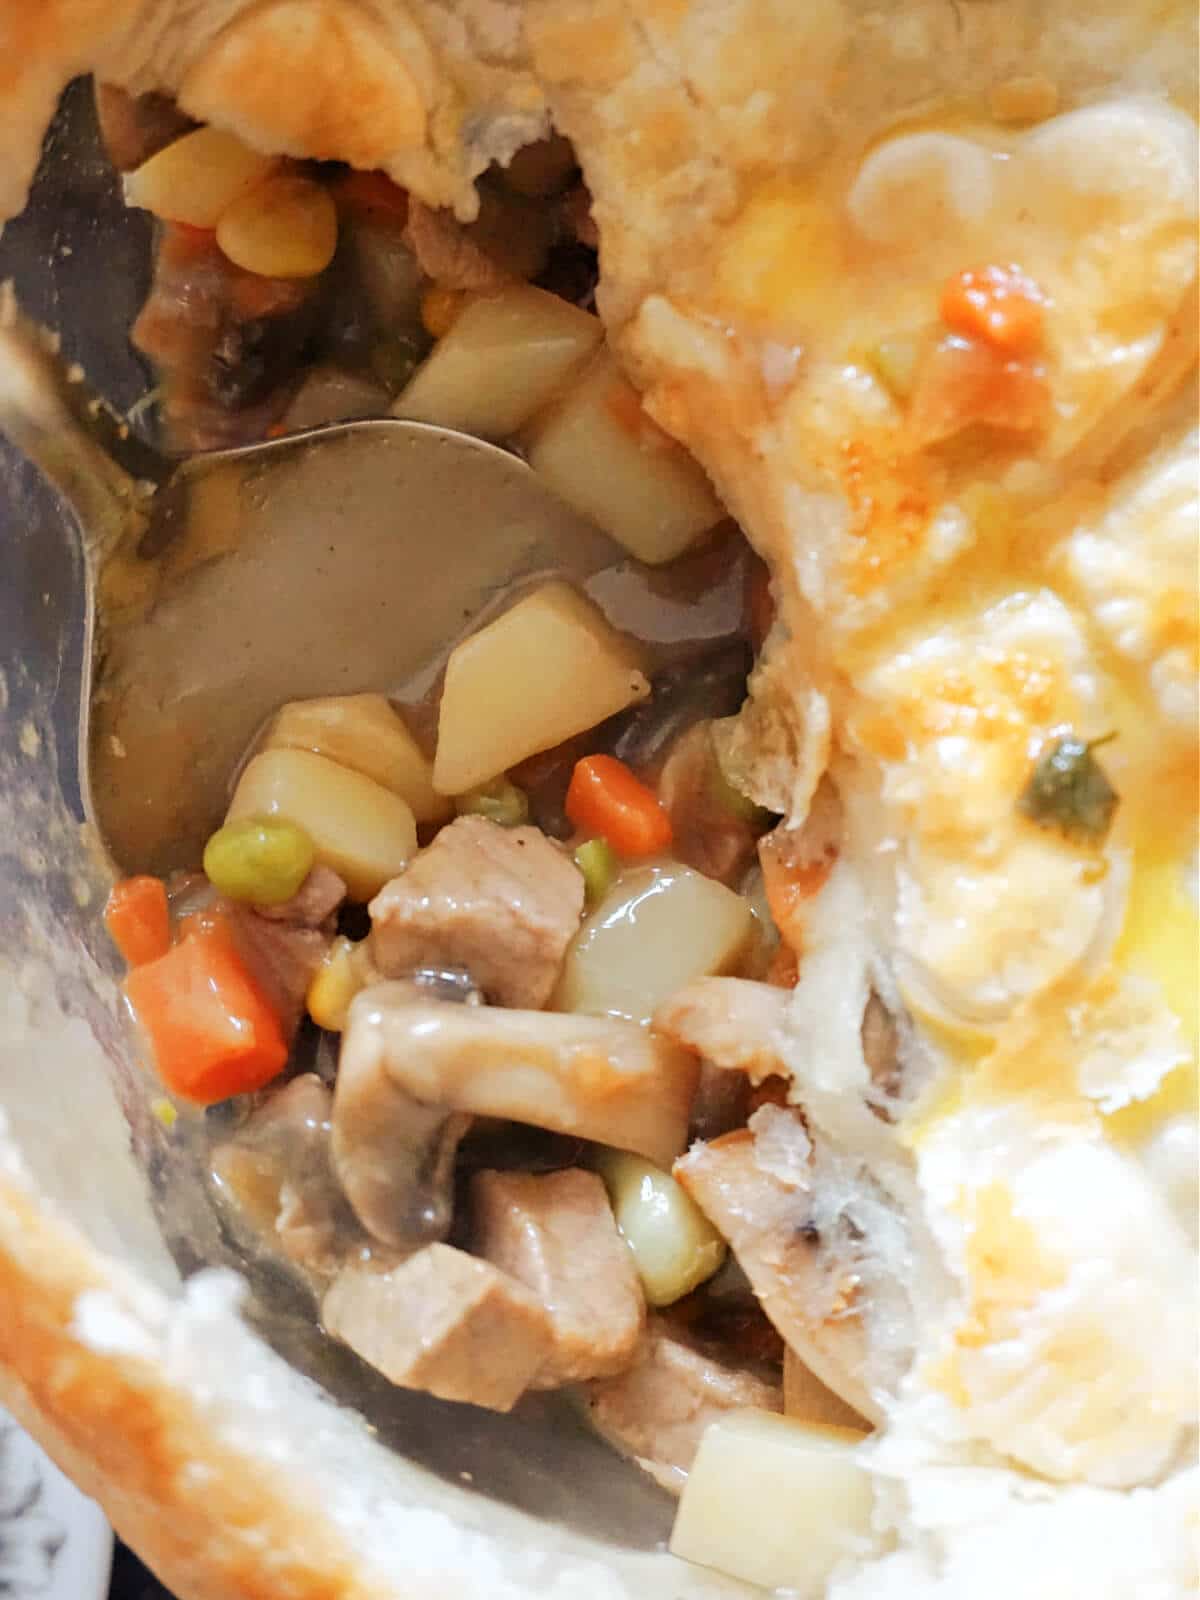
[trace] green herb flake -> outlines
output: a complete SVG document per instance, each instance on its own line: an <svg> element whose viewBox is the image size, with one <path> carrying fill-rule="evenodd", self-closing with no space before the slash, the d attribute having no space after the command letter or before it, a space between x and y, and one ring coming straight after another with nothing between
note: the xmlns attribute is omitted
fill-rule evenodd
<svg viewBox="0 0 1200 1600"><path fill-rule="evenodd" d="M1050 743L1039 758L1018 801L1018 811L1039 826L1057 831L1076 843L1099 847L1108 835L1120 798L1094 754L1095 749L1115 735L1087 742L1070 733Z"/></svg>

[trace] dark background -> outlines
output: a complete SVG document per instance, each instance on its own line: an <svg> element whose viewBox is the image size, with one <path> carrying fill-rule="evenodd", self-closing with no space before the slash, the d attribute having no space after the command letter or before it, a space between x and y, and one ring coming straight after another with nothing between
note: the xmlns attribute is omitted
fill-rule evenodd
<svg viewBox="0 0 1200 1600"><path fill-rule="evenodd" d="M110 1600L174 1600L171 1595L127 1547L118 1540L114 1553L110 1594Z"/></svg>

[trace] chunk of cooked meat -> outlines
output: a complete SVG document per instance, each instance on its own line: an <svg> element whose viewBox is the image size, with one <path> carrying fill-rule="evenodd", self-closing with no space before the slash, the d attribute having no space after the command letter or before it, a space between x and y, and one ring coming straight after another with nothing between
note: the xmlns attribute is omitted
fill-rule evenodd
<svg viewBox="0 0 1200 1600"><path fill-rule="evenodd" d="M675 1164L674 1174L729 1244L765 1311L786 1342L823 1383L860 1414L875 1422L882 1419L882 1410L862 1378L868 1367L867 1333L856 1311L857 1278L844 1277L811 1224L812 1197L800 1178L788 1183L777 1166L759 1161L754 1133L747 1128L691 1150Z"/></svg>
<svg viewBox="0 0 1200 1600"><path fill-rule="evenodd" d="M130 333L133 344L157 364L164 388L161 411L169 446L182 452L235 445L259 440L285 404L312 328L317 302L318 279L268 279L243 271L225 257L209 234L168 224L162 233L151 292Z"/></svg>
<svg viewBox="0 0 1200 1600"><path fill-rule="evenodd" d="M553 992L566 950L582 916L584 889L582 875L567 856L534 827L505 828L484 817L462 816L446 827L370 904L372 958L383 975L397 978L423 967L464 967L495 1004L536 1009L545 1005Z"/></svg>
<svg viewBox="0 0 1200 1600"><path fill-rule="evenodd" d="M782 1388L769 1378L729 1366L701 1344L686 1341L664 1319L652 1317L635 1363L623 1375L589 1384L587 1393L590 1416L598 1431L624 1453L631 1456L664 1487L677 1494L682 1489L705 1429L724 1412L750 1407L779 1413L782 1408Z"/></svg>
<svg viewBox="0 0 1200 1600"><path fill-rule="evenodd" d="M654 1027L720 1069L745 1073L755 1085L772 1076L782 1074L780 1029L786 1015L790 998L787 991L766 983L730 977L702 977L677 990L654 1013Z"/></svg>
<svg viewBox="0 0 1200 1600"><path fill-rule="evenodd" d="M395 1384L502 1412L509 1411L543 1368L554 1346L548 1314L528 1290L492 1265L443 1244L431 1244L397 1265L386 1268L360 1260L344 1266L322 1300L324 1327Z"/></svg>
<svg viewBox="0 0 1200 1600"><path fill-rule="evenodd" d="M330 1158L331 1092L314 1074L304 1074L271 1095L213 1155L212 1169L221 1191L256 1232L312 1277L327 1277L335 1271L347 1252L363 1240L333 1171Z"/></svg>
<svg viewBox="0 0 1200 1600"><path fill-rule="evenodd" d="M437 283L451 289L493 293L515 280L530 280L538 275L545 263L553 232L553 220L546 207L514 194L480 188L478 217L468 225L457 220L452 211L434 209L415 198L410 199L405 238L423 272Z"/></svg>
<svg viewBox="0 0 1200 1600"><path fill-rule="evenodd" d="M535 1386L540 1388L616 1374L631 1364L645 1319L644 1298L630 1251L618 1231L601 1179L594 1173L575 1168L541 1176L512 1172L486 1171L476 1174L471 1187L475 1248L478 1254L526 1286L549 1313L554 1340L554 1349Z"/></svg>
<svg viewBox="0 0 1200 1600"><path fill-rule="evenodd" d="M636 1152L665 1167L684 1149L696 1075L695 1059L652 1031L619 1019L418 1001L407 983L384 983L361 992L351 1005L342 1047L340 1074L352 1073L366 1091L372 1082L382 1097L393 1084L424 1105L520 1122Z"/></svg>
<svg viewBox="0 0 1200 1600"><path fill-rule="evenodd" d="M270 919L248 905L231 902L217 902L228 917L243 956L277 1010L287 1033L293 1033L303 1017L308 989L332 942L332 932L326 929Z"/></svg>
<svg viewBox="0 0 1200 1600"><path fill-rule="evenodd" d="M344 880L328 866L317 864L310 871L296 894L286 901L272 906L258 905L253 908L258 915L268 920L303 927L324 928L343 903L347 890Z"/></svg>
<svg viewBox="0 0 1200 1600"><path fill-rule="evenodd" d="M120 172L133 170L183 134L196 126L194 120L181 111L171 97L157 93L134 95L112 85L96 82L94 93L100 135L113 166Z"/></svg>

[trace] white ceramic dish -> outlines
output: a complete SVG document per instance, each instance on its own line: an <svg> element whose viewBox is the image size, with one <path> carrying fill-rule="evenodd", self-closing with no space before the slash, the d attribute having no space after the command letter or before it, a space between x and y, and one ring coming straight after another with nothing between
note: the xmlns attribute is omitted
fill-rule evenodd
<svg viewBox="0 0 1200 1600"><path fill-rule="evenodd" d="M114 1545L112 1531L98 1506L79 1491L5 1412L0 1411L0 1594L7 1600L106 1600Z"/></svg>

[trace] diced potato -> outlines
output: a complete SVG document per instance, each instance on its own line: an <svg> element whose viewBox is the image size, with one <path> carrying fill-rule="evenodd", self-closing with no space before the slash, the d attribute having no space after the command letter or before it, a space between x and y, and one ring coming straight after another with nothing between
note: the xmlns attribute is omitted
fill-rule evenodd
<svg viewBox="0 0 1200 1600"><path fill-rule="evenodd" d="M805 1600L820 1600L832 1569L845 1557L870 1553L874 1543L870 1526L874 1499L871 1480L856 1451L864 1435L854 1430L803 1424L768 1412L745 1410L719 1419L706 1430L684 1489L669 1546L674 1555L767 1589L784 1588Z"/></svg>
<svg viewBox="0 0 1200 1600"><path fill-rule="evenodd" d="M490 439L503 439L520 429L559 392L597 347L603 335L600 319L541 289L522 283L467 303L397 401L393 412L399 417L442 425Z"/></svg>
<svg viewBox="0 0 1200 1600"><path fill-rule="evenodd" d="M160 218L202 228L215 228L223 212L246 192L264 180L278 164L278 159L248 148L236 135L211 127L202 127L172 142L124 178L125 204L148 210Z"/></svg>
<svg viewBox="0 0 1200 1600"><path fill-rule="evenodd" d="M217 242L225 256L245 270L266 277L291 279L316 276L330 264L338 242L338 218L335 202L324 185L298 175L283 173L270 177L232 201L222 212L216 226Z"/></svg>
<svg viewBox="0 0 1200 1600"><path fill-rule="evenodd" d="M568 950L555 1003L557 1009L596 1015L613 1015L647 1023L661 1002L694 978L733 971L747 953L754 937L755 918L748 902L729 888L686 867L672 864L633 869L622 874L606 897L586 919Z"/></svg>
<svg viewBox="0 0 1200 1600"><path fill-rule="evenodd" d="M416 849L416 823L411 809L402 798L362 774L308 750L270 748L252 758L239 780L228 813L229 820L249 816L281 816L301 826L313 841L317 862L333 869L345 880L350 898L363 903L368 900L401 871Z"/></svg>
<svg viewBox="0 0 1200 1600"><path fill-rule="evenodd" d="M263 738L263 748L307 749L362 774L405 799L418 822L439 822L453 814L453 804L432 788L432 765L391 703L382 694L366 693L289 702L278 712Z"/></svg>
<svg viewBox="0 0 1200 1600"><path fill-rule="evenodd" d="M617 1224L631 1252L649 1304L655 1307L669 1306L712 1276L725 1260L727 1245L682 1186L671 1175L639 1156L611 1150L600 1153L598 1168L606 1185Z"/></svg>
<svg viewBox="0 0 1200 1600"><path fill-rule="evenodd" d="M433 783L438 793L454 795L478 787L531 755L548 750L650 694L636 646L613 630L598 609L566 584L558 581L543 585L455 648L448 661L441 704Z"/></svg>
<svg viewBox="0 0 1200 1600"><path fill-rule="evenodd" d="M546 484L579 512L586 515L642 561L659 565L678 557L697 537L722 519L724 512L701 468L645 415L636 393L605 350L539 426L528 453L530 464Z"/></svg>

